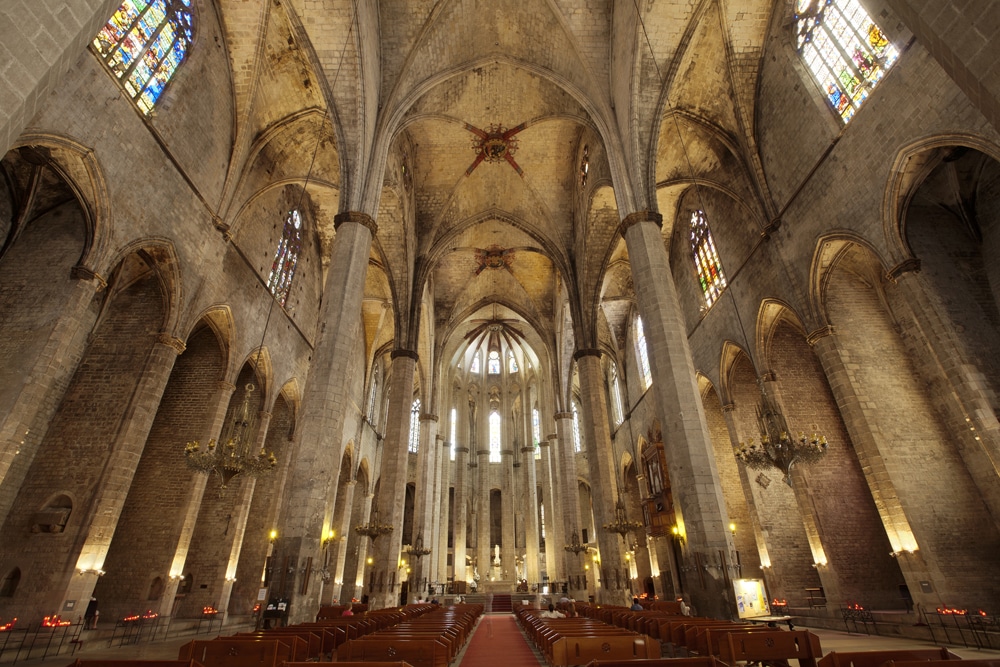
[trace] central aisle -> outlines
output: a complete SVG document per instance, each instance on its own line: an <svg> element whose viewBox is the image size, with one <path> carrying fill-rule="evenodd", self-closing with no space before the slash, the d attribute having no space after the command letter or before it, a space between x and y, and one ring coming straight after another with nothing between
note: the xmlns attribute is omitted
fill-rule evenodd
<svg viewBox="0 0 1000 667"><path fill-rule="evenodd" d="M493 667L499 664L518 666L526 665L532 667L541 665L534 653L522 634L512 614L484 615L479 623L458 667Z"/></svg>

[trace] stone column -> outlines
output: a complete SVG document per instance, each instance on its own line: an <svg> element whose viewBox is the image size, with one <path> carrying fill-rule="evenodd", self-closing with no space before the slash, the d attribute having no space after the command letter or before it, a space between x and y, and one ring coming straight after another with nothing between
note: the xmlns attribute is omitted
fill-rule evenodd
<svg viewBox="0 0 1000 667"><path fill-rule="evenodd" d="M478 572L480 577L480 586L488 580L491 572L493 556L490 540L491 532L490 528L491 518L490 492L491 488L490 479L489 448L477 450L477 495L476 556Z"/></svg>
<svg viewBox="0 0 1000 667"><path fill-rule="evenodd" d="M172 611L177 590L181 582L191 541L193 537L198 515L209 477L201 474L193 474L184 510L184 517L178 537L169 574L169 581L161 598L158 613L162 616L169 617ZM236 388L234 384L220 380L213 398L214 410L205 429L206 436L203 442L220 438L231 398Z"/></svg>
<svg viewBox="0 0 1000 667"><path fill-rule="evenodd" d="M523 492L516 502L523 506L525 538L525 576L530 585L540 582L539 565L539 544L537 479L534 453L536 448L532 445L521 448L521 463L520 470Z"/></svg>
<svg viewBox="0 0 1000 667"><path fill-rule="evenodd" d="M614 458L610 435L610 422L607 412L607 403L599 350L581 349L574 354L579 374L582 413L580 425L588 462L592 493L596 535L600 550L601 587L598 601L603 604L627 606L631 605L630 594L630 578L621 536L604 530L603 526L615 521L615 505L623 491L618 480L618 462ZM632 515L629 520L637 520Z"/></svg>
<svg viewBox="0 0 1000 667"><path fill-rule="evenodd" d="M715 564L717 553L729 553L732 549L731 538L710 436L699 392L681 309L674 286L660 228L662 216L649 210L629 214L621 223L620 231L626 242L638 306L644 322L651 369L654 406L661 421L664 442L670 443L665 452L678 521L685 534L684 548L694 559L707 565L690 588L692 602L701 615L727 619L732 615L731 596L723 569Z"/></svg>
<svg viewBox="0 0 1000 667"><path fill-rule="evenodd" d="M501 494L502 506L501 533L501 572L500 579L510 581L515 580L515 560L517 552L515 538L515 517L518 511L523 509L523 498L519 497L515 502L515 491L513 481L513 449L505 448L501 450ZM510 442L511 434L505 434L504 440Z"/></svg>
<svg viewBox="0 0 1000 667"><path fill-rule="evenodd" d="M102 568L139 460L176 358L185 348L183 341L162 333L150 352L136 388L122 417L121 425L115 438L109 445L110 453L107 464L94 487L97 491L84 519L88 525L81 533L81 543L78 543L79 553L73 570L95 572ZM72 576L58 608L63 609L66 600L88 600L98 577L88 575Z"/></svg>
<svg viewBox="0 0 1000 667"><path fill-rule="evenodd" d="M418 599L426 594L427 585L430 580L431 561L436 552L433 527L435 511L438 505L438 499L435 481L437 466L437 456L441 448L437 444L438 415L423 413L420 417L421 436L417 458L418 476L414 501L414 522L413 547L419 538L424 548L432 549L432 553L425 556L410 558L412 575L410 579L409 593L412 600Z"/></svg>
<svg viewBox="0 0 1000 667"><path fill-rule="evenodd" d="M309 556L319 556L324 528L329 524L329 506L343 456L343 423L354 398L348 395L350 383L344 381L356 353L362 300L371 245L378 228L370 216L359 212L342 212L335 217L336 230L322 302L316 344L303 398L296 436L296 459L292 462L291 483L282 521L284 536L280 543L282 558L294 563ZM290 622L311 620L319 604L321 587L315 577L304 595L296 585L291 607ZM408 386L405 392L407 399L411 392ZM409 407L404 412L408 418Z"/></svg>
<svg viewBox="0 0 1000 667"><path fill-rule="evenodd" d="M449 513L450 467L451 443L439 434L438 439L439 450L436 483L438 499L438 507L434 517L435 529L435 552L432 556L435 566L431 574L432 583L442 584L446 583L448 574L447 566L448 542L448 533L452 519Z"/></svg>
<svg viewBox="0 0 1000 667"><path fill-rule="evenodd" d="M588 553L575 554L564 550L564 545L570 545L574 534L582 540L578 495L578 484L573 437L573 416L571 412L559 412L554 415L558 437L555 466L559 468L561 485L556 491L560 498L561 523L564 542L554 546L563 554L564 572L564 579L569 581L569 594L577 600L587 600L589 595L584 582L584 566Z"/></svg>
<svg viewBox="0 0 1000 667"><path fill-rule="evenodd" d="M554 511L555 504L553 491L554 487L551 475L551 447L548 439L543 439L539 444L541 449L540 470L539 474L543 505L545 512L544 520L546 525L545 547L546 571L550 580L555 581L562 579L562 547L564 543L557 536L561 531L556 530L557 526L561 525L561 515Z"/></svg>
<svg viewBox="0 0 1000 667"><path fill-rule="evenodd" d="M352 598L362 599L367 589L367 583L365 575L370 541L367 537L355 534L349 536L349 545L354 544L356 548L353 555L349 553L345 563L344 584L341 590L341 594L345 602ZM374 496L369 488L360 501L356 511L352 513L354 517L355 526L367 523L369 519Z"/></svg>
<svg viewBox="0 0 1000 667"><path fill-rule="evenodd" d="M386 429L380 475L380 490L377 504L382 521L393 526L393 532L377 539L374 545L373 565L374 587L370 592L369 604L371 609L399 606L400 578L398 567L400 560L408 455L408 443L410 428L410 414L413 398L412 392L414 373L418 355L414 351L397 349L392 352L391 386L387 411Z"/></svg>
<svg viewBox="0 0 1000 667"><path fill-rule="evenodd" d="M760 563L766 579L771 565L766 536L754 495L751 489L751 482L747 468L743 465L737 465L743 496L747 504L754 540L757 550ZM736 408L735 404L730 403L721 407L730 439L730 443L734 450L740 445L741 438L735 416Z"/></svg>
<svg viewBox="0 0 1000 667"><path fill-rule="evenodd" d="M455 495L454 502L455 516L453 524L453 563L454 581L466 581L466 552L467 516L469 465L467 461L470 448L456 444L455 479Z"/></svg>
<svg viewBox="0 0 1000 667"><path fill-rule="evenodd" d="M328 601L336 600L344 602L341 598L346 588L353 591L354 581L345 582L344 575L347 552L348 540L351 529L351 522L354 499L357 483L356 478L347 482L343 501L344 507L339 524L333 527L335 534L331 541L326 545L326 553L325 558L329 558L329 562L326 566L331 581L326 585L332 585L332 592Z"/></svg>

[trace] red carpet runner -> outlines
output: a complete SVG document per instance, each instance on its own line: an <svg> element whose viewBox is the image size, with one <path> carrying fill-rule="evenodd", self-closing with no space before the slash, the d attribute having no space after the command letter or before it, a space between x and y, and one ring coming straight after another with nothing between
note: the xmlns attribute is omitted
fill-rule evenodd
<svg viewBox="0 0 1000 667"><path fill-rule="evenodd" d="M501 665L536 667L540 665L532 650L521 633L512 615L499 615L497 616L484 616L478 626L458 667L494 667Z"/></svg>

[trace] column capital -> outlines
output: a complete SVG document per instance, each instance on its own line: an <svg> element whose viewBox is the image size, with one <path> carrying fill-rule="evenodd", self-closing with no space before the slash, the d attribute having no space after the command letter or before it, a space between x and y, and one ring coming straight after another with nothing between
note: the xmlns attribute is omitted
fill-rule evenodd
<svg viewBox="0 0 1000 667"><path fill-rule="evenodd" d="M520 448L520 452L523 453L530 453L534 451L535 447L533 446L524 446Z"/></svg>
<svg viewBox="0 0 1000 667"><path fill-rule="evenodd" d="M258 414L259 418L262 422L266 421L269 422L272 417L272 412L265 410L260 410Z"/></svg>
<svg viewBox="0 0 1000 667"><path fill-rule="evenodd" d="M550 434L546 436L546 446L548 445L548 441L550 441L557 440L558 436L557 434Z"/></svg>
<svg viewBox="0 0 1000 667"><path fill-rule="evenodd" d="M777 381L776 373L772 370L767 370L762 372L759 376L759 382L773 382Z"/></svg>
<svg viewBox="0 0 1000 667"><path fill-rule="evenodd" d="M435 438L440 441L443 447L450 449L452 445L453 444L446 440L445 439L442 435L438 434Z"/></svg>
<svg viewBox="0 0 1000 667"><path fill-rule="evenodd" d="M394 349L390 354L390 359L395 359L401 357L412 359L416 363L419 359L419 355L415 351L403 349Z"/></svg>
<svg viewBox="0 0 1000 667"><path fill-rule="evenodd" d="M833 325L826 325L815 330L809 333L806 338L807 342L810 346L814 346L819 340L826 337L835 335L835 331Z"/></svg>
<svg viewBox="0 0 1000 667"><path fill-rule="evenodd" d="M95 291L103 291L107 286L106 280L95 271L83 265L75 265L70 272L71 278L78 280L91 281L95 281Z"/></svg>
<svg viewBox="0 0 1000 667"><path fill-rule="evenodd" d="M217 388L218 390L224 392L232 393L236 390L236 385L227 381L218 381Z"/></svg>
<svg viewBox="0 0 1000 667"><path fill-rule="evenodd" d="M428 421L439 422L439 416L434 414L428 413L421 413L419 419L421 422Z"/></svg>
<svg viewBox="0 0 1000 667"><path fill-rule="evenodd" d="M584 357L592 356L600 358L602 353L600 349L589 348L585 348L576 350L572 356L573 360L578 360Z"/></svg>
<svg viewBox="0 0 1000 667"><path fill-rule="evenodd" d="M373 237L377 234L378 230L377 225L372 217L366 213L354 211L345 211L335 215L334 220L335 231L339 229L341 225L347 222L351 222L361 224L369 229Z"/></svg>
<svg viewBox="0 0 1000 667"><path fill-rule="evenodd" d="M891 268L886 273L886 279L891 282L896 283L899 277L905 274L910 273L919 272L921 268L921 260L917 258L910 258L903 261Z"/></svg>
<svg viewBox="0 0 1000 667"><path fill-rule="evenodd" d="M499 453L503 456L513 456L514 452L514 450L510 449L502 449Z"/></svg>
<svg viewBox="0 0 1000 667"><path fill-rule="evenodd" d="M486 450L478 450L477 449L476 454L480 456L487 456L492 452L488 449L484 449Z"/></svg>
<svg viewBox="0 0 1000 667"><path fill-rule="evenodd" d="M619 225L618 230L619 234L623 237L629 228L638 223L643 222L651 222L662 228L662 215L654 211L645 210L631 213L624 218Z"/></svg>
<svg viewBox="0 0 1000 667"><path fill-rule="evenodd" d="M568 419L572 419L574 413L570 412L558 412L553 415L554 420ZM558 437L556 436L549 436L552 437Z"/></svg>
<svg viewBox="0 0 1000 667"><path fill-rule="evenodd" d="M730 413L735 412L736 408L736 404L732 402L726 404L721 406L723 413Z"/></svg>
<svg viewBox="0 0 1000 667"><path fill-rule="evenodd" d="M349 481L344 484L349 487L353 487L357 485L357 483L358 483L356 479L350 479Z"/></svg>
<svg viewBox="0 0 1000 667"><path fill-rule="evenodd" d="M178 355L182 354L187 349L184 341L169 334L165 333L160 333L157 337L157 343L161 344L170 348Z"/></svg>
<svg viewBox="0 0 1000 667"><path fill-rule="evenodd" d="M469 453L469 448L464 446L456 446L455 450L457 454L458 453Z"/></svg>
<svg viewBox="0 0 1000 667"><path fill-rule="evenodd" d="M549 447L549 443L547 439L542 439L544 440L539 441L538 446L541 447Z"/></svg>

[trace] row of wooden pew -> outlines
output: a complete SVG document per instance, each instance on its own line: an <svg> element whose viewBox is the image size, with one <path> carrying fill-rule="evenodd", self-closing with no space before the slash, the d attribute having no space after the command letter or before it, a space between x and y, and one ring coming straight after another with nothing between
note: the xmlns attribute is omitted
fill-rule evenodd
<svg viewBox="0 0 1000 667"><path fill-rule="evenodd" d="M608 624L596 619L582 617L544 618L538 610L520 608L515 610L518 622L528 637L545 657L547 662L555 667L584 664L595 658L629 660L657 658L661 655L659 642L652 637Z"/></svg>

